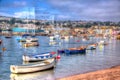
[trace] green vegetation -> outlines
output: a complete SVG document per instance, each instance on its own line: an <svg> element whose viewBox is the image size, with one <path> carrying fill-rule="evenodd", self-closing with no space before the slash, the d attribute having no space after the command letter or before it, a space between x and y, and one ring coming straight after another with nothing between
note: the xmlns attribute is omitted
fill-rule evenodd
<svg viewBox="0 0 120 80"><path fill-rule="evenodd" d="M74 27L79 28L90 28L92 26L119 26L120 28L120 22L116 22L108 21L104 22L98 21L80 21L82 20L78 21L73 21L67 20L69 21L54 21L54 25L57 26L65 27L72 28L76 28ZM40 25L48 26L52 23L46 22L48 21L42 22L40 20L36 20L35 22L32 20L28 20L28 22L25 21L25 19L15 18L11 18L7 19L7 17L3 17L3 19L0 19L0 23L4 24L8 24L12 27L17 27L19 26L14 24L16 23L23 24L28 24L26 23L31 24L35 24L35 25L40 27Z"/></svg>

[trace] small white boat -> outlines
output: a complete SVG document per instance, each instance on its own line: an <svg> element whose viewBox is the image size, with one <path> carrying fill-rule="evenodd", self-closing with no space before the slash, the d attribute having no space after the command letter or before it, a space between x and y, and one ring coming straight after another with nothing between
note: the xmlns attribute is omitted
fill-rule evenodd
<svg viewBox="0 0 120 80"><path fill-rule="evenodd" d="M54 58L51 59L47 59L47 60L35 63L31 63L23 65L18 66L20 65L11 65L10 67L10 71L13 73L29 73L34 72L41 71L55 67L56 63L56 59Z"/></svg>
<svg viewBox="0 0 120 80"><path fill-rule="evenodd" d="M39 80L37 79L42 80L55 80L54 77L54 70L50 69L52 70L50 70L39 72L30 73L26 74L17 74L11 73L10 76L10 80Z"/></svg>
<svg viewBox="0 0 120 80"><path fill-rule="evenodd" d="M39 43L37 42L25 42L27 43L23 43L22 46L24 47L28 47L39 46Z"/></svg>
<svg viewBox="0 0 120 80"><path fill-rule="evenodd" d="M50 36L49 39L50 37L50 41L54 41L56 39L55 36Z"/></svg>
<svg viewBox="0 0 120 80"><path fill-rule="evenodd" d="M48 59L53 58L57 56L56 52L47 52L49 53L40 54L28 55L23 55L22 59L24 60L22 61L29 62L32 61L30 62L35 61L40 61Z"/></svg>
<svg viewBox="0 0 120 80"><path fill-rule="evenodd" d="M58 43L55 41L51 41L50 40L49 45L54 45Z"/></svg>
<svg viewBox="0 0 120 80"><path fill-rule="evenodd" d="M36 38L26 38L26 42L38 42L38 39Z"/></svg>
<svg viewBox="0 0 120 80"><path fill-rule="evenodd" d="M98 42L99 45L107 45L109 43L104 40L100 40L102 41Z"/></svg>
<svg viewBox="0 0 120 80"><path fill-rule="evenodd" d="M95 50L97 45L98 44L90 44L92 45L88 45L86 48L86 50Z"/></svg>

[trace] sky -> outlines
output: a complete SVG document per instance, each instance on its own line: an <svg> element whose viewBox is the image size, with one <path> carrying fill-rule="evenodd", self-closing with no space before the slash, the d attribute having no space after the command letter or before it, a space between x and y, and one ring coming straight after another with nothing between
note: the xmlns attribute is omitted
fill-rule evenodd
<svg viewBox="0 0 120 80"><path fill-rule="evenodd" d="M41 19L45 18L43 19L67 20L78 20L95 21L112 21L116 22L120 21L120 0L0 0L0 15L2 16L6 16L20 18L28 18Z"/></svg>

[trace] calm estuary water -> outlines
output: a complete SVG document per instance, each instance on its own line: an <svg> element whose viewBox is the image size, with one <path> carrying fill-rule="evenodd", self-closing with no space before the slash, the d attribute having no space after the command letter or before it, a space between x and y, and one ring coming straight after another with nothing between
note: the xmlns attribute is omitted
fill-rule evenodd
<svg viewBox="0 0 120 80"><path fill-rule="evenodd" d="M75 42L80 39L76 39L70 39L70 41L61 41L57 40L59 43L53 46L51 45L49 45L49 37L39 36L36 37L39 39L40 46L38 47L34 47L26 48L22 47L21 43L17 42L17 40L18 36L14 36L11 38L7 39L3 36L0 36L4 43L1 47L0 45L0 52L2 52L2 55L0 55L0 80L55 80L58 78L60 78L73 75L76 74L84 73L86 72L98 70L106 68L109 68L113 66L120 65L120 41L113 40L109 41L108 39L109 44L105 46L98 46L96 50L91 50L93 51L87 50L86 54L79 54L69 55L61 54L61 58L58 62L55 69L51 70L50 70L39 72L27 74L11 74L10 71L10 65L15 64L17 65L24 64L22 60L22 55L25 54L31 54L48 52L53 51L57 51L58 49L62 49L72 47L77 47L82 45L86 45L90 43L97 41L93 39L91 41L87 42L83 42L80 40L80 42ZM7 50L3 52L1 49L3 45Z"/></svg>

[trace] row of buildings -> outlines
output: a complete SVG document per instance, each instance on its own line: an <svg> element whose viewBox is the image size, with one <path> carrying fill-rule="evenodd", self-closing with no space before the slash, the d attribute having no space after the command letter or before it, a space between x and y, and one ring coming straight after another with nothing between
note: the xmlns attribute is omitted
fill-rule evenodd
<svg viewBox="0 0 120 80"><path fill-rule="evenodd" d="M14 21L17 21L13 23L15 24L12 24L12 25L7 22L7 21L11 21L13 18L0 16L0 29L4 30L1 32L6 33L7 28L8 29L12 29L13 33L14 34L27 33L31 33L38 34L38 35L42 33L43 34L52 35L59 34L65 36L67 35L80 36L84 34L85 35L94 35L103 36L104 33L104 36L112 35L116 35L116 34L120 33L120 27L118 26L110 26L98 25L94 25L93 23L95 22L89 21L90 22L84 21L54 21L54 24L53 21L49 21L51 23L49 24L44 24L49 22L44 20L34 20L22 19L22 22L20 21L21 19L17 18L16 17ZM89 28L81 27L74 27L77 25L84 25L88 24L86 23L91 24Z"/></svg>

